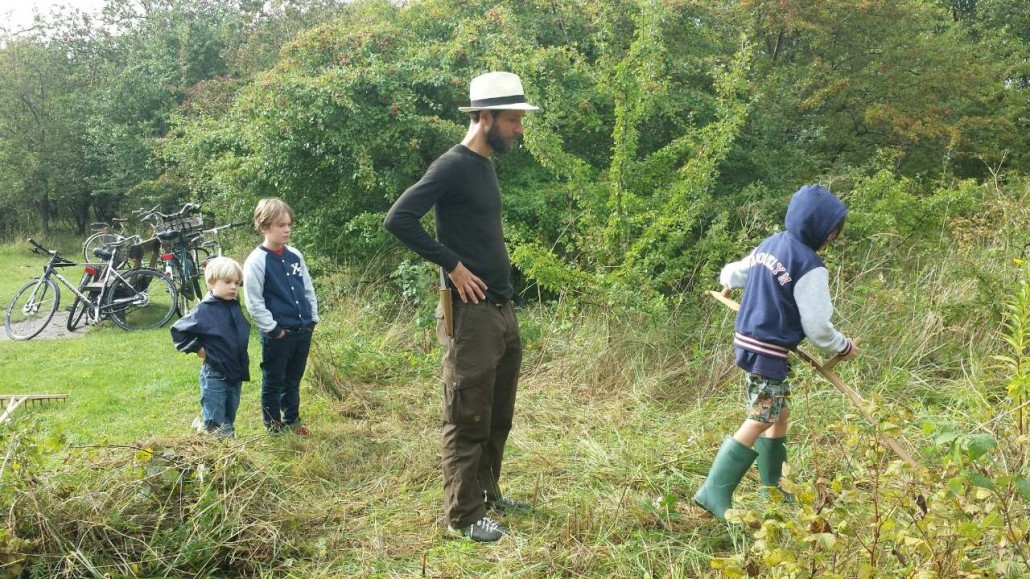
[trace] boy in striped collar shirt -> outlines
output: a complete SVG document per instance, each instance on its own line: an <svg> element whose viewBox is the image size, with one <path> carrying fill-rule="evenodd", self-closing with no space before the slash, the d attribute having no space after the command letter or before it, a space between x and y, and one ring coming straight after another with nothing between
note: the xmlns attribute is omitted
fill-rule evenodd
<svg viewBox="0 0 1030 579"><path fill-rule="evenodd" d="M819 185L806 185L792 196L785 219L785 230L768 237L748 256L723 268L719 278L725 292L732 288L744 288L735 326L734 343L737 365L744 371L748 390L747 418L733 436L726 438L717 454L704 484L693 498L697 504L725 523L725 511L732 507L732 493L756 458L762 487L779 487L786 450L789 410L788 353L806 338L825 355L838 355L845 361L859 356L859 346L834 328L830 320L833 312L829 290L828 271L818 254L840 235L847 213L846 208L830 191ZM783 493L785 501L794 499L789 493Z"/></svg>

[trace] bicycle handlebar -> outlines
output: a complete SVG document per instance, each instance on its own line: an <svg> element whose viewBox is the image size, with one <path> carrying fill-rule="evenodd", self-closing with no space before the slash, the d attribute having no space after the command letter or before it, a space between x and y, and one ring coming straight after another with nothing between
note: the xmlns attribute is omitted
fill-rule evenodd
<svg viewBox="0 0 1030 579"><path fill-rule="evenodd" d="M201 234L208 233L214 233L216 234L222 230L247 225L251 222L245 221L238 221L227 224L204 230L200 231Z"/></svg>
<svg viewBox="0 0 1030 579"><path fill-rule="evenodd" d="M180 210L175 213L170 214L166 214L159 211L160 204L148 211L139 210L141 215L140 219L143 221L151 221L158 218L163 221L168 221L178 219L190 214L199 212L201 208L199 205L192 203L185 203Z"/></svg>
<svg viewBox="0 0 1030 579"><path fill-rule="evenodd" d="M46 253L51 255L55 255L57 253L56 250L49 250L40 244L35 240L30 237L26 239L34 248L32 251L35 253Z"/></svg>
<svg viewBox="0 0 1030 579"><path fill-rule="evenodd" d="M44 253L51 256L55 263L60 263L72 265L75 263L60 256L56 250L49 250L30 237L26 239L34 248L31 250L35 253Z"/></svg>
<svg viewBox="0 0 1030 579"><path fill-rule="evenodd" d="M145 220L149 217L156 213L160 208L160 203L149 210L142 208L137 209L132 211L133 215L139 216L141 220Z"/></svg>

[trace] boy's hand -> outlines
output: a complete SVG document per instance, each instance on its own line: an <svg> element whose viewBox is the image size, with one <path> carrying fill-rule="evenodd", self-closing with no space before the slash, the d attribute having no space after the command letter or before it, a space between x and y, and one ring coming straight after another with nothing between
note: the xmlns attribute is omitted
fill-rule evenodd
<svg viewBox="0 0 1030 579"><path fill-rule="evenodd" d="M847 354L837 354L830 359L823 365L823 369L830 371L840 362L856 358L860 353L859 346L863 341L859 338L852 339L854 340L848 339L851 347Z"/></svg>
<svg viewBox="0 0 1030 579"><path fill-rule="evenodd" d="M725 297L730 297L732 291L730 287L723 287L721 294Z"/></svg>
<svg viewBox="0 0 1030 579"><path fill-rule="evenodd" d="M202 363L206 360L206 352L205 350L202 346L197 352L198 357L199 357Z"/></svg>
<svg viewBox="0 0 1030 579"><path fill-rule="evenodd" d="M854 339L849 339L851 346L850 350L845 355L839 355L840 360L845 361L851 360L857 358L860 353L859 345L861 344L862 340L858 338Z"/></svg>

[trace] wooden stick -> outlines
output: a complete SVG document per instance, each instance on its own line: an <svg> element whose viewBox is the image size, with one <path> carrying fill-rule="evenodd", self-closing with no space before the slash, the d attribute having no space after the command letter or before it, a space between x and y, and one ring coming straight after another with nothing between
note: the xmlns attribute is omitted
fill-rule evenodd
<svg viewBox="0 0 1030 579"><path fill-rule="evenodd" d="M0 394L0 400L6 400L20 398L24 398L30 400L63 400L68 398L68 394Z"/></svg>
<svg viewBox="0 0 1030 579"><path fill-rule="evenodd" d="M824 365L817 359L800 348L795 348L794 353L812 366L837 389L848 397L862 415L877 431L877 436L882 443L893 451L913 468L918 468L918 464L898 442L880 431L878 421L864 407L864 401L857 393L842 382L831 369L840 360L838 355L833 358ZM707 293L734 311L739 311L739 304L723 293L708 290Z"/></svg>

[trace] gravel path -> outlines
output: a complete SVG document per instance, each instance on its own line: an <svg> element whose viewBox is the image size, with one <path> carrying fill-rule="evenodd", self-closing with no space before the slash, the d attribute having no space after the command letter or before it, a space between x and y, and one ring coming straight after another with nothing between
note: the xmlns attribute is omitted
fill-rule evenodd
<svg viewBox="0 0 1030 579"><path fill-rule="evenodd" d="M43 331L31 340L59 339L78 338L85 336L88 327L83 323L73 332L67 331L67 322L68 312L62 307L59 311L55 313L54 317ZM0 341L8 340L10 339L4 329L0 328Z"/></svg>

